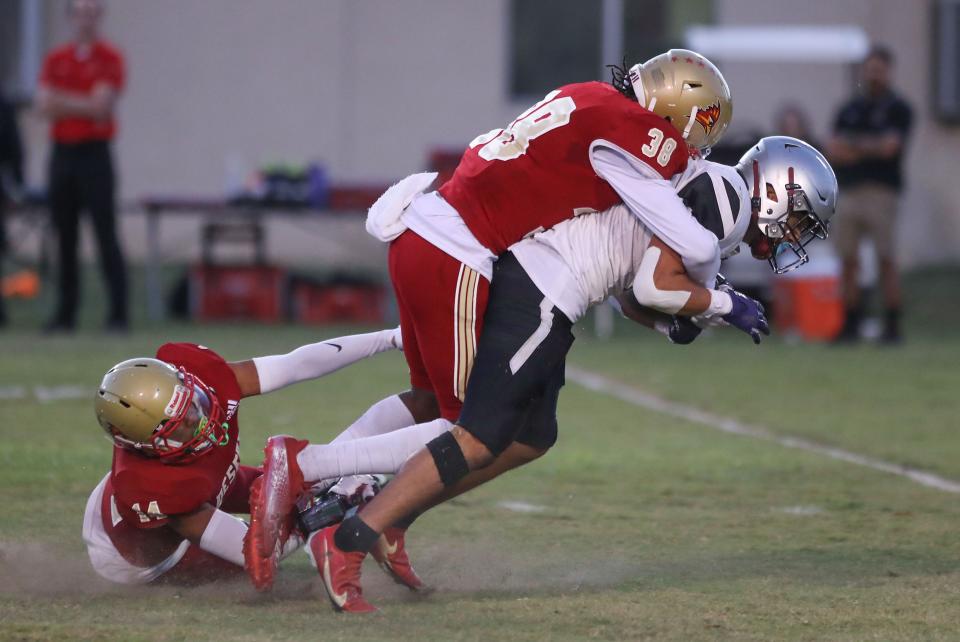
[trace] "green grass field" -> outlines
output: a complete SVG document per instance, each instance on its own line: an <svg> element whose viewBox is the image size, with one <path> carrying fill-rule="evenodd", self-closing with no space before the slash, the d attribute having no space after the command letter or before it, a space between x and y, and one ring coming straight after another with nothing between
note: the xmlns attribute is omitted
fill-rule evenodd
<svg viewBox="0 0 960 642"><path fill-rule="evenodd" d="M419 571L437 592L419 599L390 583L372 563L365 567L366 593L383 613L363 619L333 614L305 554L285 561L273 595L259 595L241 582L192 589L110 586L90 571L79 533L86 496L109 467L110 447L94 421L91 400L0 399L0 640L81 640L488 640L960 640L960 497L900 477L771 443L724 433L655 413L569 383L560 400L560 442L546 457L423 517L411 532L410 551ZM775 339L759 347L729 330L683 348L621 324L613 341L597 342L582 332L569 361L642 390L766 429L960 479L960 373L960 332L957 328L956 272L929 272L912 278L908 344L898 349L789 345ZM79 385L93 389L103 371L122 358L148 353L165 340L192 340L212 346L230 359L271 353L344 332L343 328L147 325L128 337L107 341L93 330L73 338L41 338L31 327L36 311L24 305L14 309L15 327L0 334L0 388ZM242 458L257 464L265 436L284 431L318 440L328 439L374 401L405 386L405 366L399 354L386 354L325 379L241 404ZM506 500L543 507L539 512L516 512L499 505Z"/></svg>

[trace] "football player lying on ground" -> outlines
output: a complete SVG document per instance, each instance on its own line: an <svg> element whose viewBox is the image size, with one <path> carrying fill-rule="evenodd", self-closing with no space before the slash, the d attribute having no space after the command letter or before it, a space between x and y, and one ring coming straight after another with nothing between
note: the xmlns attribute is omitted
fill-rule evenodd
<svg viewBox="0 0 960 642"><path fill-rule="evenodd" d="M272 391L293 383L318 378L374 354L401 347L398 329L343 337L300 347L289 353L230 363L208 348L186 343L168 343L157 349L156 358L136 358L119 363L106 373L95 396L97 420L114 442L112 469L92 492L86 506L83 535L94 570L104 578L118 583L141 584L162 578L183 583L199 583L243 572L242 542L248 526L230 513L248 513L250 485L261 473L261 469L239 464L238 421L240 399ZM370 412L341 435L345 438L365 435ZM295 536L287 541L283 554L290 553L302 544Z"/></svg>
<svg viewBox="0 0 960 642"><path fill-rule="evenodd" d="M379 239L390 243L389 268L398 303L405 355L410 371L411 390L384 402L384 426L399 428L412 417L429 440L448 431L459 416L482 328L494 260L523 238L581 214L604 211L622 202L662 241L680 255L687 272L703 283L719 268L720 254L716 237L692 216L668 180L686 170L690 156L717 142L732 115L729 87L711 62L693 52L674 49L630 70L618 69L613 84L594 82L570 84L552 92L506 127L483 134L471 142L453 176L435 192L423 193L435 176L414 175L390 189L370 211L367 229ZM265 501L251 517L253 531L266 531L247 558L254 584L263 589L271 584L278 536L288 531L289 506ZM267 467L296 459L299 447L279 441L267 447ZM403 551L402 528L386 533L391 550ZM287 486L280 472L270 483Z"/></svg>
<svg viewBox="0 0 960 642"><path fill-rule="evenodd" d="M655 326L678 342L690 342L700 329L678 315L701 314L708 320L719 318L751 334L756 342L767 329L761 308L735 291L711 291L688 279L679 256L659 240L622 205L602 215L577 218L515 245L496 265L484 333L461 417L453 433L443 433L407 464L393 483L358 515L321 532L310 541L311 556L324 559L324 583L336 608L357 612L373 610L361 595L358 572L366 550L377 543L377 525L409 524L413 515L544 453L556 438L556 401L563 378L563 361L572 341L569 326L591 306L612 293L632 291L636 297L620 296L626 315L649 326ZM738 165L743 175L753 174L756 194L762 182L770 185L766 196L754 198L753 226L744 211L746 184L734 170L713 164L705 182L696 172L679 188L708 214L703 223L721 231L720 245L728 255L744 237L758 258L769 258L775 271L802 264L807 243L824 235L835 204L836 184L830 167L816 151L800 141L780 137L763 140ZM293 478L292 488L312 479L339 474L393 470L349 468L357 460L356 449L366 463L378 458L383 466L406 459L412 452L375 453L378 437L355 443L307 447L280 472ZM392 506L381 499L412 473L421 475L394 499L400 506ZM471 447L470 454L460 448L459 474L443 458L462 441ZM788 265L779 264L787 249L798 257ZM662 312L657 316L637 303ZM380 503L385 510L370 514ZM282 438L284 449L293 438ZM729 305L716 305L726 297Z"/></svg>

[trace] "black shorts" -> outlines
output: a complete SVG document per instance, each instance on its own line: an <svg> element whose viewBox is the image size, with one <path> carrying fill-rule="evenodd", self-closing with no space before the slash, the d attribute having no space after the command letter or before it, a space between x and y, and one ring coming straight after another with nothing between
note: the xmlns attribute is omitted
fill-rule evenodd
<svg viewBox="0 0 960 642"><path fill-rule="evenodd" d="M458 424L479 440L495 455L499 455L511 442L516 441L540 449L547 449L555 443L557 436L556 408L560 389L564 384L565 357L574 341L571 321L544 297L511 253L506 253L495 263L483 328Z"/></svg>

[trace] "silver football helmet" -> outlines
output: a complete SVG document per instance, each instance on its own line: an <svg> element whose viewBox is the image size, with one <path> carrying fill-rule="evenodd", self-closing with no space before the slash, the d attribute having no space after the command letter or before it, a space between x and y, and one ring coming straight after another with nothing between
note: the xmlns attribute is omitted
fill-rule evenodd
<svg viewBox="0 0 960 642"><path fill-rule="evenodd" d="M809 258L805 248L813 239L827 239L830 221L835 214L838 191L837 179L831 166L820 152L800 139L784 136L764 137L740 159L737 169L753 192L752 205L763 239L752 247L754 257L767 259L775 273L780 274L793 270L808 262Z"/></svg>

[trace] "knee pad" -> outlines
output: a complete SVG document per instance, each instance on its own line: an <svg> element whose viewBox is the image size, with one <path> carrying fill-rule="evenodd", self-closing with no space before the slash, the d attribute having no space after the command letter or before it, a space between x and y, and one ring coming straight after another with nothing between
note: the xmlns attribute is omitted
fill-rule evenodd
<svg viewBox="0 0 960 642"><path fill-rule="evenodd" d="M442 482L445 487L453 486L469 473L469 468L462 450L452 433L448 431L427 443L427 448L432 456Z"/></svg>

